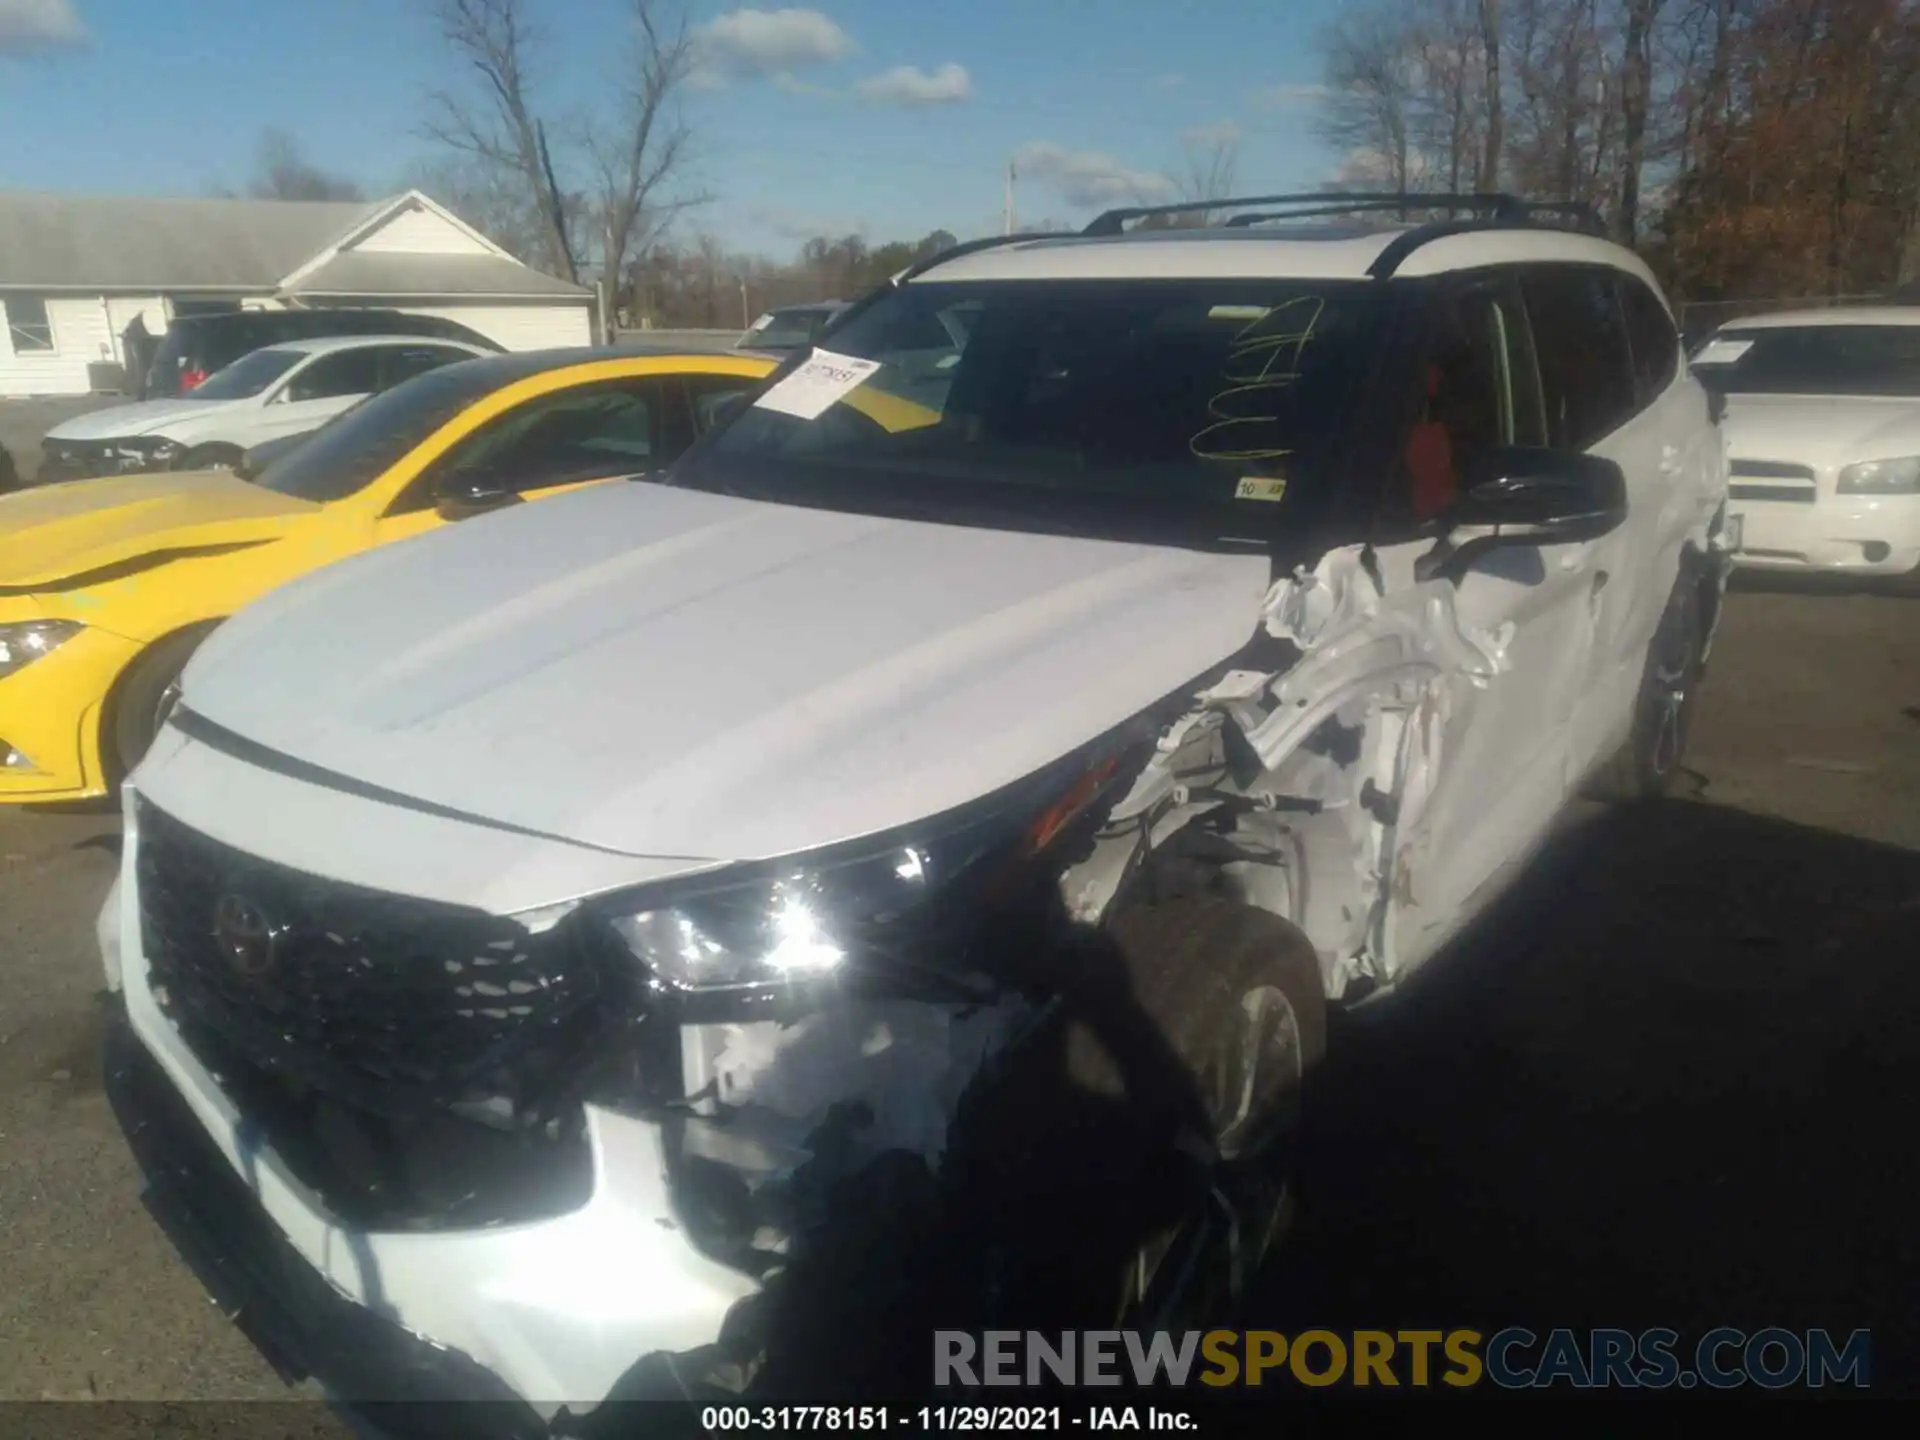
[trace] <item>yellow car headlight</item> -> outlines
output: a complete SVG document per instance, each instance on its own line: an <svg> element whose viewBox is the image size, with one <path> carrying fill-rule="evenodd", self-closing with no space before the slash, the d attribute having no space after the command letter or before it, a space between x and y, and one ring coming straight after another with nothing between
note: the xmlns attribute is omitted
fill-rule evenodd
<svg viewBox="0 0 1920 1440"><path fill-rule="evenodd" d="M79 622L65 620L35 620L0 625L0 679L4 679L55 649L84 628Z"/></svg>

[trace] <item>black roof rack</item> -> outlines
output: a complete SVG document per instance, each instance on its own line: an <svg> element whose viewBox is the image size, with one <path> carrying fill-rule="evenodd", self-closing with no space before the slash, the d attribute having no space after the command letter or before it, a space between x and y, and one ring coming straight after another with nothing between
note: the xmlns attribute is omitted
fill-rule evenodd
<svg viewBox="0 0 1920 1440"><path fill-rule="evenodd" d="M1115 236L1124 233L1125 223L1154 217L1231 210L1236 212L1224 223L1241 228L1273 220L1390 212L1406 217L1410 212L1465 211L1485 226L1525 226L1544 216L1563 216L1590 233L1604 234L1604 225L1592 206L1580 201L1529 201L1506 193L1342 192L1318 191L1265 196L1235 197L1111 209L1098 216L1080 232L1084 237Z"/></svg>
<svg viewBox="0 0 1920 1440"><path fill-rule="evenodd" d="M1223 226L1240 229L1274 221L1392 212L1405 220L1410 212L1447 211L1449 218L1414 227L1395 237L1368 268L1371 278L1387 279L1412 252L1428 242L1453 234L1534 226L1541 217L1562 217L1583 233L1605 237L1605 223L1591 204L1581 201L1531 201L1501 192L1317 192L1241 197L1111 209L1098 216L1078 233L1084 237L1107 237L1125 234L1125 222L1157 216L1233 210ZM1024 233L975 238L921 259L834 317L834 329L871 304L880 294L935 267L974 252L1020 242L1061 238L1058 234ZM1467 211L1470 218L1456 218L1458 211Z"/></svg>

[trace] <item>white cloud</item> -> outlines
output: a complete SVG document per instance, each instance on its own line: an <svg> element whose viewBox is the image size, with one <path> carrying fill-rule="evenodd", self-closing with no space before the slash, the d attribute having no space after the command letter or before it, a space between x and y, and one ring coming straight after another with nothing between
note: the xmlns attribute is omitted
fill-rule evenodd
<svg viewBox="0 0 1920 1440"><path fill-rule="evenodd" d="M1016 173L1048 182L1068 204L1084 207L1101 207L1172 200L1176 186L1166 175L1152 171L1132 170L1110 156L1096 152L1075 152L1048 141L1035 141L1021 148L1015 158Z"/></svg>
<svg viewBox="0 0 1920 1440"><path fill-rule="evenodd" d="M71 0L0 0L0 56L26 55L85 44L91 37Z"/></svg>
<svg viewBox="0 0 1920 1440"><path fill-rule="evenodd" d="M1273 109L1293 108L1317 103L1328 94L1327 87L1316 83L1286 82L1264 87L1249 93L1250 103L1262 108Z"/></svg>
<svg viewBox="0 0 1920 1440"><path fill-rule="evenodd" d="M1227 147L1238 145L1244 137L1242 127L1235 121L1228 119L1213 124L1195 127L1182 131L1180 137L1186 144L1202 148Z"/></svg>
<svg viewBox="0 0 1920 1440"><path fill-rule="evenodd" d="M841 59L855 49L853 39L831 19L815 9L790 8L771 11L740 9L721 15L697 32L697 51L702 70L716 74L744 78L778 76Z"/></svg>
<svg viewBox="0 0 1920 1440"><path fill-rule="evenodd" d="M938 105L968 100L973 94L972 80L964 66L950 62L929 73L908 65L897 66L861 81L856 88L862 97L880 103L913 107Z"/></svg>

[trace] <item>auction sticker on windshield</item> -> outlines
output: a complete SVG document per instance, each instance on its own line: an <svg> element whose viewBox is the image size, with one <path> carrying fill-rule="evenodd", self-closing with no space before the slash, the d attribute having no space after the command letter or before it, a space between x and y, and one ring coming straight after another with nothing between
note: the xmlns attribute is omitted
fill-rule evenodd
<svg viewBox="0 0 1920 1440"><path fill-rule="evenodd" d="M1742 340L1722 337L1712 340L1693 357L1693 364L1729 364L1738 361L1755 343L1751 340Z"/></svg>
<svg viewBox="0 0 1920 1440"><path fill-rule="evenodd" d="M755 405L808 420L815 419L882 368L880 362L836 353L816 348L809 359L759 397Z"/></svg>

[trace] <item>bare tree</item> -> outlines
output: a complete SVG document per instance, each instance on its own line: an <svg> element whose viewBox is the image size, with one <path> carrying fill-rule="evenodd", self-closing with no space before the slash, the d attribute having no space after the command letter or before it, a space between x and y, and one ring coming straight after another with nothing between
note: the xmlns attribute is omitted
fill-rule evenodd
<svg viewBox="0 0 1920 1440"><path fill-rule="evenodd" d="M693 72L693 40L684 14L669 0L629 0L630 41L612 114L576 113L565 121L542 113L535 73L540 34L532 19L537 0L430 0L443 38L473 78L463 89L437 91L431 98L427 133L460 157L463 171L514 221L510 227L536 236L531 252L551 271L577 283L592 251L598 249L597 273L610 292L671 216L704 197L672 193L692 154L689 132L679 113L679 98ZM603 308L611 324L612 294Z"/></svg>
<svg viewBox="0 0 1920 1440"><path fill-rule="evenodd" d="M1501 48L1501 21L1499 0L1479 0L1479 20L1484 80L1482 95L1485 111L1484 149L1477 188L1482 191L1493 191L1499 188L1504 139L1503 132L1504 109L1500 60Z"/></svg>
<svg viewBox="0 0 1920 1440"><path fill-rule="evenodd" d="M1179 200L1183 204L1228 199L1234 192L1239 150L1239 138L1235 127L1225 126L1189 134L1184 140L1183 168L1176 182ZM1184 229L1203 228L1221 219L1221 212L1210 208L1149 217L1140 223L1144 229Z"/></svg>
<svg viewBox="0 0 1920 1440"><path fill-rule="evenodd" d="M601 273L610 287L625 272L630 255L645 250L676 213L708 197L668 193L689 158L691 135L677 109L680 94L694 67L693 43L684 13L665 18L655 0L633 0L633 48L621 127L616 131L587 130L583 143L593 176L592 206L602 242Z"/></svg>
<svg viewBox="0 0 1920 1440"><path fill-rule="evenodd" d="M1407 191L1413 172L1412 120L1418 77L1405 13L1383 2L1343 12L1322 37L1328 98L1318 122L1321 135L1349 155L1377 165L1392 190Z"/></svg>
<svg viewBox="0 0 1920 1440"><path fill-rule="evenodd" d="M1640 190L1653 85L1654 27L1664 0L1627 0L1620 91L1622 138L1621 178L1616 223L1621 240L1632 245L1639 230Z"/></svg>
<svg viewBox="0 0 1920 1440"><path fill-rule="evenodd" d="M1182 200L1209 201L1230 198L1235 191L1240 141L1236 135L1224 132L1190 141L1186 147L1184 170L1179 182ZM1211 219L1211 212L1202 212L1198 218L1203 224Z"/></svg>
<svg viewBox="0 0 1920 1440"><path fill-rule="evenodd" d="M473 98L443 90L432 93L427 133L447 147L478 162L496 180L522 194L527 211L538 219L544 261L550 270L575 283L579 275L570 231L567 199L558 183L543 122L534 112L528 63L538 38L527 20L526 0L431 0L441 34L463 66L478 77Z"/></svg>
<svg viewBox="0 0 1920 1440"><path fill-rule="evenodd" d="M254 198L299 201L349 201L365 198L359 186L347 179L327 173L308 161L299 142L291 133L274 126L262 131L257 152L254 173L246 192Z"/></svg>

